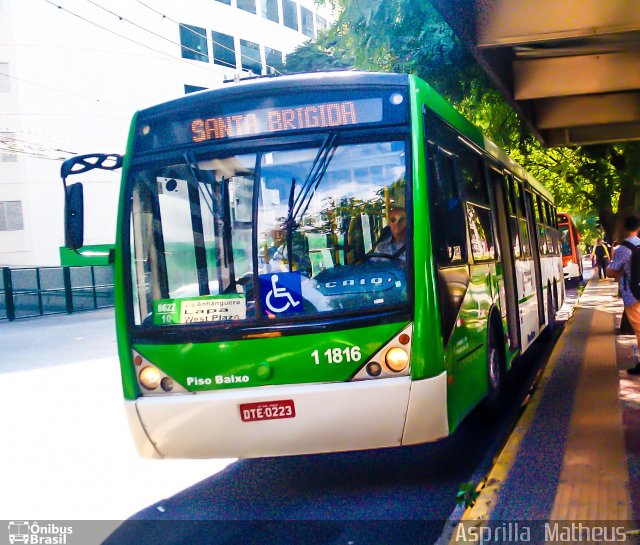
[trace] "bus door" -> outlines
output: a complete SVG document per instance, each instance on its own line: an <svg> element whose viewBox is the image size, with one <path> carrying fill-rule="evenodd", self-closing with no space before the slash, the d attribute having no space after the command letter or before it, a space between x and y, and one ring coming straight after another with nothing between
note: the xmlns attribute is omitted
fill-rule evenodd
<svg viewBox="0 0 640 545"><path fill-rule="evenodd" d="M545 308L544 293L542 283L541 260L540 262L541 255L539 250L541 246L538 239L539 233L536 220L535 205L532 194L528 189L525 191L526 207L529 224L529 232L531 236L532 256L535 275L535 283L537 295L538 324L542 326L545 322Z"/></svg>
<svg viewBox="0 0 640 545"><path fill-rule="evenodd" d="M513 195L509 193L509 188L506 177L501 172L490 166L489 171L490 184L494 191L496 206L497 233L501 259L504 290L500 290L500 299L502 319L506 318L508 330L508 342L510 350L514 351L520 347L520 333L519 306L515 270L515 258L520 252L518 238L518 227Z"/></svg>
<svg viewBox="0 0 640 545"><path fill-rule="evenodd" d="M514 207L517 218L516 222L517 228L516 232L518 240L514 242L516 285L517 286L521 349L525 350L530 343L535 339L540 328L539 324L537 291L538 281L536 277L536 270L533 260L533 250L531 242L532 235L528 218L523 182L517 179L512 173L507 173L509 192L513 195Z"/></svg>
<svg viewBox="0 0 640 545"><path fill-rule="evenodd" d="M463 204L458 191L455 164L456 156L447 150L430 144L428 150L430 209L434 255L437 273L436 279L443 343L445 349L452 333L470 281L467 252L466 227Z"/></svg>

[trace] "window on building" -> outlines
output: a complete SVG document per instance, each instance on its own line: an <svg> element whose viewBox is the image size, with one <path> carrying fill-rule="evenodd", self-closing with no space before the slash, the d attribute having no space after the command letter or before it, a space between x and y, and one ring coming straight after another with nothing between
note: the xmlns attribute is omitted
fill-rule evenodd
<svg viewBox="0 0 640 545"><path fill-rule="evenodd" d="M243 69L252 71L255 74L262 74L262 65L259 46L258 44L245 40L240 40L241 50L241 63Z"/></svg>
<svg viewBox="0 0 640 545"><path fill-rule="evenodd" d="M187 59L191 59L205 62L209 62L206 31L204 28L184 24L180 24L181 57Z"/></svg>
<svg viewBox="0 0 640 545"><path fill-rule="evenodd" d="M327 28L327 23L326 19L316 14L315 16L316 22L316 26L317 32L321 32Z"/></svg>
<svg viewBox="0 0 640 545"><path fill-rule="evenodd" d="M236 69L236 54L234 41L234 37L220 32L212 31L213 62L219 65Z"/></svg>
<svg viewBox="0 0 640 545"><path fill-rule="evenodd" d="M251 13L256 14L256 0L237 0L237 6L238 8Z"/></svg>
<svg viewBox="0 0 640 545"><path fill-rule="evenodd" d="M22 211L22 205L21 201L0 201L0 231L19 231L24 230L23 216Z"/></svg>
<svg viewBox="0 0 640 545"><path fill-rule="evenodd" d="M262 7L261 11L263 17L274 22L279 23L278 3L277 0L262 0Z"/></svg>
<svg viewBox="0 0 640 545"><path fill-rule="evenodd" d="M0 63L0 93L10 93L9 63Z"/></svg>
<svg viewBox="0 0 640 545"><path fill-rule="evenodd" d="M265 46L265 58L267 66L267 73L275 73L275 71L281 72L284 67L283 56L282 52L272 48Z"/></svg>
<svg viewBox="0 0 640 545"><path fill-rule="evenodd" d="M231 4L231 0L215 0L219 2L230 6Z"/></svg>
<svg viewBox="0 0 640 545"><path fill-rule="evenodd" d="M283 18L284 25L294 30L298 31L297 5L294 1L290 0L282 0Z"/></svg>
<svg viewBox="0 0 640 545"><path fill-rule="evenodd" d="M206 87L197 86L185 84L184 86L184 90L185 94L188 94L207 89Z"/></svg>
<svg viewBox="0 0 640 545"><path fill-rule="evenodd" d="M17 154L13 151L15 147L15 134L11 132L0 132L0 162L17 162Z"/></svg>
<svg viewBox="0 0 640 545"><path fill-rule="evenodd" d="M302 33L310 38L314 38L314 19L313 14L310 10L306 8L301 6L300 11L301 15L301 19Z"/></svg>

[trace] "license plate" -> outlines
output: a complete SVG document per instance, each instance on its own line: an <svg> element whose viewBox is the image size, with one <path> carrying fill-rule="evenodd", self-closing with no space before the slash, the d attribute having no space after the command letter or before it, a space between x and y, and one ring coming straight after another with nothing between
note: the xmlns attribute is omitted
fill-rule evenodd
<svg viewBox="0 0 640 545"><path fill-rule="evenodd" d="M289 418L295 417L295 408L293 400L277 400L279 401L260 402L254 403L240 404L239 407L241 419L245 422L265 420Z"/></svg>

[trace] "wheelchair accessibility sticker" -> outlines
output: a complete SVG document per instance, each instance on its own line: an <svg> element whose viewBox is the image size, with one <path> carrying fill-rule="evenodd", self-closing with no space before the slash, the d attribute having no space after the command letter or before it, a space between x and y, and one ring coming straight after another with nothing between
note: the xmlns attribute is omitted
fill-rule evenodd
<svg viewBox="0 0 640 545"><path fill-rule="evenodd" d="M301 277L299 273L279 273L277 274L270 274L260 275L259 279L263 312L267 315L279 315L299 313L303 312Z"/></svg>

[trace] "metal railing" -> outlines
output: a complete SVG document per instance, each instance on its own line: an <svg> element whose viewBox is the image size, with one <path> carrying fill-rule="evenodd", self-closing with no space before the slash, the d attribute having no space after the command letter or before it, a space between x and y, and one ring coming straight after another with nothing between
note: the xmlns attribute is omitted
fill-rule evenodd
<svg viewBox="0 0 640 545"><path fill-rule="evenodd" d="M0 320L13 320L23 318L55 314L70 313L113 306L114 293L113 280L113 266L84 266L82 267L64 267L2 268L0 278Z"/></svg>

